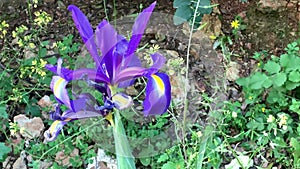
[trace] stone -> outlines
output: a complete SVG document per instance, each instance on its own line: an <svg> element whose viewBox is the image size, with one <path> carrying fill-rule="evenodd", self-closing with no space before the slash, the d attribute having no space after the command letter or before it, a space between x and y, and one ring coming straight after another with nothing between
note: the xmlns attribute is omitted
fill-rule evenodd
<svg viewBox="0 0 300 169"><path fill-rule="evenodd" d="M105 168L112 169L117 169L117 166L116 159L114 159L111 157L105 154L104 150L100 149L98 149L97 153L97 157L93 157L92 160L93 158L93 162L92 164L88 164L87 168L85 169L107 169ZM106 165L104 164L105 162L106 164ZM96 163L97 161L97 165Z"/></svg>
<svg viewBox="0 0 300 169"><path fill-rule="evenodd" d="M126 94L133 96L137 96L139 93L139 91L134 88L136 87L132 86L130 86L125 89L126 90Z"/></svg>
<svg viewBox="0 0 300 169"><path fill-rule="evenodd" d="M275 11L279 11L277 10L282 9L286 7L288 2L285 0L260 0L258 3L259 7L257 9L263 12Z"/></svg>
<svg viewBox="0 0 300 169"><path fill-rule="evenodd" d="M39 164L39 169L47 169L51 168L51 167L53 163L51 162L41 161Z"/></svg>
<svg viewBox="0 0 300 169"><path fill-rule="evenodd" d="M15 160L14 157L8 156L2 164L2 168L5 169L11 169L13 164L12 162ZM1 165L0 167L1 169Z"/></svg>
<svg viewBox="0 0 300 169"><path fill-rule="evenodd" d="M20 157L15 161L13 165L13 169L27 169L26 161L25 160L26 156L25 151L23 151L20 153Z"/></svg>
<svg viewBox="0 0 300 169"><path fill-rule="evenodd" d="M234 81L239 78L239 71L240 67L238 63L234 62L230 62L228 65L228 68L226 70L226 79L230 81Z"/></svg>
<svg viewBox="0 0 300 169"><path fill-rule="evenodd" d="M177 52L173 50L166 50L167 55L171 57L172 58L178 58L179 56L178 52Z"/></svg>
<svg viewBox="0 0 300 169"><path fill-rule="evenodd" d="M39 117L34 117L33 119L29 119L29 118L22 114L21 114L14 117L14 122L16 122L20 128L20 133L23 137L31 139L36 138L40 136L42 131L45 129L44 124L41 118Z"/></svg>
<svg viewBox="0 0 300 169"><path fill-rule="evenodd" d="M71 153L70 155L67 155L63 152L65 151L60 151L56 153L55 161L60 165L67 166L71 166L71 164L69 160L73 157L74 157L79 155L79 151L76 147Z"/></svg>
<svg viewBox="0 0 300 169"><path fill-rule="evenodd" d="M26 51L25 52L25 59L28 59L33 58L37 55L29 50L28 50Z"/></svg>
<svg viewBox="0 0 300 169"><path fill-rule="evenodd" d="M37 104L41 107L43 108L46 107L51 107L53 104L51 101L49 96L47 95L44 96L39 100Z"/></svg>

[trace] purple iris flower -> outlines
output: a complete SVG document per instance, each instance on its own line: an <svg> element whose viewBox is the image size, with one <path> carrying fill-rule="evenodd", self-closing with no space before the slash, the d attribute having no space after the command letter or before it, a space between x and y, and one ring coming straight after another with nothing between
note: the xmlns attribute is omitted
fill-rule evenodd
<svg viewBox="0 0 300 169"><path fill-rule="evenodd" d="M56 111L51 114L51 118L55 121L45 133L46 140L51 141L55 139L62 128L67 122L83 118L101 116L105 116L115 108L122 110L132 105L132 98L123 93L116 93L116 88L123 88L132 85L135 79L141 77L146 77L148 80L146 88L146 96L143 103L144 109L143 111L145 116L152 115L159 115L167 111L171 100L171 88L169 78L167 74L159 72L159 69L165 64L166 60L163 56L157 53L152 54L153 65L148 68L141 67L141 63L137 56L134 54L138 46L156 3L156 1L140 13L136 19L132 29L132 35L129 41L122 35L118 34L114 28L105 19L100 23L94 32L87 18L78 7L71 5L67 9L72 12L72 17L86 47L95 62L95 69L87 68L81 68L76 70L72 70L62 67L62 59L58 60L57 66L51 65L46 65L46 68L56 74L52 79L50 86L59 104L56 109ZM69 98L66 86L69 82L75 80L83 80L87 82L100 92L103 93L104 105L100 106L92 95L88 94L83 94L78 96L73 101ZM60 107L63 104L69 109L61 114Z"/></svg>

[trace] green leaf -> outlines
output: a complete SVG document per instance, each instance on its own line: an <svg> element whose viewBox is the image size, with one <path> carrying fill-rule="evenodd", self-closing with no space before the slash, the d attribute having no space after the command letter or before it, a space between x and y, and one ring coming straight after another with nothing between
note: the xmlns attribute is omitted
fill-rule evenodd
<svg viewBox="0 0 300 169"><path fill-rule="evenodd" d="M289 73L288 79L293 82L299 82L300 80L300 73L297 71L293 71Z"/></svg>
<svg viewBox="0 0 300 169"><path fill-rule="evenodd" d="M273 85L279 87L283 85L286 81L287 79L287 77L285 73L279 73L277 74L272 77L271 78L273 82Z"/></svg>
<svg viewBox="0 0 300 169"><path fill-rule="evenodd" d="M267 78L269 77L264 74L260 72L256 72L253 76L250 77L250 88L253 89L260 89L264 87L265 86L268 86L268 84L268 83L269 82L265 82L269 79ZM267 84L267 85L265 84L266 83L267 83Z"/></svg>
<svg viewBox="0 0 300 169"><path fill-rule="evenodd" d="M167 163L163 165L161 169L175 169L176 168L176 164L173 162L169 162L171 161L167 162Z"/></svg>
<svg viewBox="0 0 300 169"><path fill-rule="evenodd" d="M159 163L167 161L169 158L167 154L165 153L161 155L160 155L159 159L156 161Z"/></svg>
<svg viewBox="0 0 300 169"><path fill-rule="evenodd" d="M178 25L183 23L190 19L192 17L193 13L192 8L191 10L190 6L180 6L176 11L173 18L173 21L175 25Z"/></svg>
<svg viewBox="0 0 300 169"><path fill-rule="evenodd" d="M244 78L240 78L236 80L236 83L241 86L244 87L249 87L250 83L250 77L246 77Z"/></svg>
<svg viewBox="0 0 300 169"><path fill-rule="evenodd" d="M277 63L273 61L269 61L265 64L264 69L265 70L270 74L274 74L279 72L280 70L280 65Z"/></svg>
<svg viewBox="0 0 300 169"><path fill-rule="evenodd" d="M199 7L197 12L201 14L210 14L212 12L212 8L210 0L201 0L200 3Z"/></svg>
<svg viewBox="0 0 300 169"><path fill-rule="evenodd" d="M173 5L174 8L177 8L183 6L187 6L191 4L191 0L174 0Z"/></svg>
<svg viewBox="0 0 300 169"><path fill-rule="evenodd" d="M0 142L0 161L4 161L5 156L11 151L11 148L6 146L3 142Z"/></svg>
<svg viewBox="0 0 300 169"><path fill-rule="evenodd" d="M298 166L299 166L300 160L300 145L299 141L295 138L291 138L291 143L290 143L291 145L294 149L293 155L294 157L294 164Z"/></svg>
<svg viewBox="0 0 300 169"><path fill-rule="evenodd" d="M2 106L0 108L0 117L7 119L8 117L8 115L6 111L6 107Z"/></svg>
<svg viewBox="0 0 300 169"><path fill-rule="evenodd" d="M282 56L281 54L280 61L280 65L285 68L287 72L292 71L290 70L295 70L299 69L300 62L300 58L294 55L283 54Z"/></svg>
<svg viewBox="0 0 300 169"><path fill-rule="evenodd" d="M300 84L300 83L290 82L292 81L287 81L285 85L286 89L288 90L292 90L299 86Z"/></svg>
<svg viewBox="0 0 300 169"><path fill-rule="evenodd" d="M145 166L148 166L150 164L151 160L151 158L141 158L139 159L141 163Z"/></svg>

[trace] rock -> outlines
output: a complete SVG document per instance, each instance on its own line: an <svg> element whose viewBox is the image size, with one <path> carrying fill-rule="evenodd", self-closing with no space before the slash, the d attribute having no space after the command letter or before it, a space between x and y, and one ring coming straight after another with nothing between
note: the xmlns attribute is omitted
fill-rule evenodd
<svg viewBox="0 0 300 169"><path fill-rule="evenodd" d="M112 169L117 169L117 164L116 160L111 157L106 155L104 151L105 150L99 149L98 149L97 153L97 157L91 158L93 159L93 163L88 165L86 169L107 169L105 168ZM106 165L104 164L105 162L106 164Z"/></svg>
<svg viewBox="0 0 300 169"><path fill-rule="evenodd" d="M29 50L28 50L26 51L25 52L25 59L28 59L33 58L37 55Z"/></svg>
<svg viewBox="0 0 300 169"><path fill-rule="evenodd" d="M34 117L33 119L29 119L29 118L22 114L21 114L14 117L14 122L17 122L19 127L20 127L21 131L20 132L22 136L27 138L32 139L38 137L44 129L44 125L42 119L39 117Z"/></svg>
<svg viewBox="0 0 300 169"><path fill-rule="evenodd" d="M67 166L71 166L71 164L69 160L73 157L74 157L79 155L79 151L76 147L71 153L70 155L67 155L63 152L65 151L60 151L56 153L55 161L60 165Z"/></svg>
<svg viewBox="0 0 300 169"><path fill-rule="evenodd" d="M25 163L24 159L18 158L14 164L13 165L13 169L27 169L26 165L26 161Z"/></svg>
<svg viewBox="0 0 300 169"><path fill-rule="evenodd" d="M49 96L47 95L44 96L39 100L37 104L41 107L43 108L46 107L51 107L53 104L51 101Z"/></svg>
<svg viewBox="0 0 300 169"><path fill-rule="evenodd" d="M2 164L3 169L11 169L13 164L12 162L15 160L14 157L8 156ZM0 167L1 169L1 165Z"/></svg>
<svg viewBox="0 0 300 169"><path fill-rule="evenodd" d="M209 39L210 36L214 36L217 37L223 34L222 30L221 29L222 25L220 19L217 17L219 16L204 15L202 19L202 23L206 24L203 28L192 33L192 43L200 43L204 42L201 40L205 39ZM183 33L187 36L189 36L190 32L190 28L188 23L184 23L186 24L183 24L183 30L182 28Z"/></svg>
<svg viewBox="0 0 300 169"><path fill-rule="evenodd" d="M165 50L167 55L171 57L169 58L178 58L179 56L178 52L177 52L173 50Z"/></svg>
<svg viewBox="0 0 300 169"><path fill-rule="evenodd" d="M234 62L230 62L228 65L228 68L226 70L226 79L230 81L234 81L239 78L239 71L240 67L238 63Z"/></svg>
<svg viewBox="0 0 300 169"><path fill-rule="evenodd" d="M285 0L261 0L258 2L258 6L260 7L257 8L258 10L263 12L278 11L280 9L284 9L287 5L288 2Z"/></svg>
<svg viewBox="0 0 300 169"><path fill-rule="evenodd" d="M52 162L41 161L39 164L39 169L47 169L51 168L52 164Z"/></svg>
<svg viewBox="0 0 300 169"><path fill-rule="evenodd" d="M61 0L57 1L58 7L60 9L66 9L66 5L62 2L64 1L59 1Z"/></svg>
<svg viewBox="0 0 300 169"><path fill-rule="evenodd" d="M137 96L139 93L139 91L134 88L136 87L132 86L130 86L125 89L127 94L133 96Z"/></svg>
<svg viewBox="0 0 300 169"><path fill-rule="evenodd" d="M48 3L52 3L56 0L44 0L44 2Z"/></svg>
<svg viewBox="0 0 300 169"><path fill-rule="evenodd" d="M22 151L20 154L20 156L15 162L13 165L13 169L27 169L26 161L25 160L26 156L25 151Z"/></svg>

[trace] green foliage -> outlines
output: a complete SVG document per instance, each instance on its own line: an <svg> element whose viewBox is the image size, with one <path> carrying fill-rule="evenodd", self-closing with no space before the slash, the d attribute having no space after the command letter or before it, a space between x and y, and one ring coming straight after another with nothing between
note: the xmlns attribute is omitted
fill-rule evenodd
<svg viewBox="0 0 300 169"><path fill-rule="evenodd" d="M294 157L294 166L295 168L299 168L300 166L300 146L299 139L295 138L291 138L291 146L293 147Z"/></svg>
<svg viewBox="0 0 300 169"><path fill-rule="evenodd" d="M300 62L300 57L298 56L299 48L296 42L288 45L285 49L286 53L281 55L279 58L273 57L265 63L259 71L254 73L248 77L239 79L237 80L237 84L249 89L252 90L268 89L269 93L270 93L268 99L269 103L280 102L281 100L275 98L281 98L281 94L285 94L292 90L296 89L300 84L300 66L299 68ZM277 93L279 94L275 94L275 90Z"/></svg>
<svg viewBox="0 0 300 169"><path fill-rule="evenodd" d="M174 24L177 25L181 24L188 21L191 24L194 14L196 14L196 21L195 26L199 28L200 24L202 18L204 14L209 14L212 12L212 8L210 0L201 0L199 4L198 10L196 11L197 2L196 1L184 0L174 0L173 5L174 9L175 7L176 9L173 19Z"/></svg>
<svg viewBox="0 0 300 169"><path fill-rule="evenodd" d="M9 118L8 117L8 115L6 111L6 107L2 106L0 106L0 117L4 118L5 119Z"/></svg>
<svg viewBox="0 0 300 169"><path fill-rule="evenodd" d="M298 93L299 93L300 77L300 64L299 45L297 42L293 42L285 48L285 53L280 56L281 57L272 56L264 63L261 59L267 59L266 52L259 53L255 53L254 57L258 62L258 69L247 77L238 79L236 83L243 87L243 90L248 107L246 110L245 115L246 119L241 116L237 116L236 120L241 120L245 124L247 128L234 124L240 131L239 140L247 138L256 142L256 150L244 144L242 144L246 150L251 151L255 154L268 144L272 143L272 147L270 150L270 154L276 161L288 168L295 168L299 167L299 147L298 142L295 136L299 137L299 132L296 128L300 118L300 103ZM294 157L294 162L292 163L289 159ZM292 144L292 148L287 146Z"/></svg>
<svg viewBox="0 0 300 169"><path fill-rule="evenodd" d="M0 162L3 162L4 161L6 156L11 150L11 148L6 146L5 143L1 142L0 143Z"/></svg>

